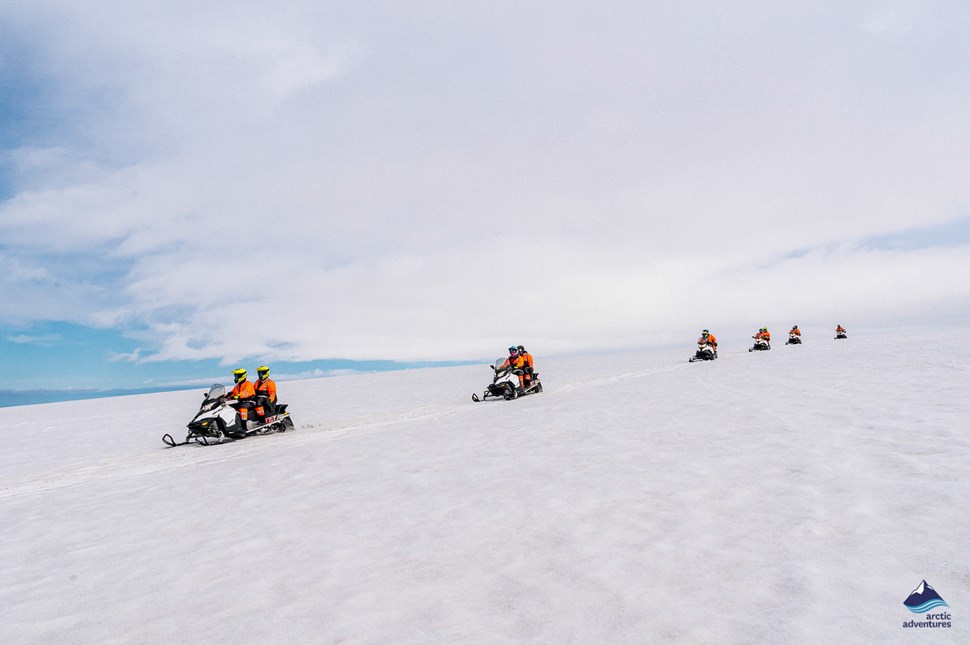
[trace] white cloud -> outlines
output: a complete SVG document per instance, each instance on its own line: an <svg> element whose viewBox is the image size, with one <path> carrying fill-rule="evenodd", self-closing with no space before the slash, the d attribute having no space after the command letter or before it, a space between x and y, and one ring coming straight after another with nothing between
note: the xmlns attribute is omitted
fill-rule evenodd
<svg viewBox="0 0 970 645"><path fill-rule="evenodd" d="M25 344L50 345L58 341L62 340L62 336L58 334L34 335L19 334L6 336L7 341L17 344Z"/></svg>
<svg viewBox="0 0 970 645"><path fill-rule="evenodd" d="M967 260L967 248L875 253L853 246L858 239L967 217L970 197L965 116L970 74L950 52L967 49L965 34L938 25L966 23L962 4L945 2L906 18L920 27L918 40L891 37L896 14L875 4L702 10L686 7L590 8L580 3L468 6L427 3L345 9L292 1L268 12L260 3L206 3L174 12L167 3L103 4L96 10L40 1L29 10L0 9L0 24L30 32L35 64L53 80L59 144L23 146L9 156L18 168L16 196L0 205L0 232L28 273L3 279L22 296L20 305L0 304L0 317L25 316L29 307L93 325L143 327L141 360L262 356L276 361L326 358L434 359L478 356L513 339L551 351L652 341L690 328L778 316L849 312L875 319L904 309L930 317L968 299L960 284L938 278ZM44 256L70 257L95 256L117 267L108 277L65 261L47 275L58 291L29 282ZM836 248L785 261L776 259L805 248Z"/></svg>
<svg viewBox="0 0 970 645"><path fill-rule="evenodd" d="M4 257L0 257L0 276L11 282L40 282L49 279L50 275L48 271L42 267L28 265L16 258Z"/></svg>
<svg viewBox="0 0 970 645"><path fill-rule="evenodd" d="M125 362L138 363L141 359L141 348L136 348L135 350L129 353L125 353L111 352L109 358L109 362Z"/></svg>

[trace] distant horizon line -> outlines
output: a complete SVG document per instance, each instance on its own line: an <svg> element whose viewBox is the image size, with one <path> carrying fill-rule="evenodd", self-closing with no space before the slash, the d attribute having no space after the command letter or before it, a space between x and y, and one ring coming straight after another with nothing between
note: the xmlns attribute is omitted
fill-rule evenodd
<svg viewBox="0 0 970 645"><path fill-rule="evenodd" d="M172 381L155 385L142 385L134 387L119 386L99 388L95 387L59 388L0 388L0 409L32 405L116 397L190 390L211 385L227 379L213 378L196 378ZM275 379L284 382L379 373L384 372L469 366L484 361L489 364L492 359L475 358L455 361L434 361L408 362L382 361L359 361L363 364L370 363L370 368L341 367L315 373L281 374ZM668 341L631 347L598 350L554 352L543 357L548 358L594 354L608 354L629 351L654 351L678 348L684 343ZM853 334L871 337L905 330L916 331L913 327L870 327ZM952 325L943 324L922 326L926 331L943 331L951 329ZM352 363L356 361L341 361Z"/></svg>

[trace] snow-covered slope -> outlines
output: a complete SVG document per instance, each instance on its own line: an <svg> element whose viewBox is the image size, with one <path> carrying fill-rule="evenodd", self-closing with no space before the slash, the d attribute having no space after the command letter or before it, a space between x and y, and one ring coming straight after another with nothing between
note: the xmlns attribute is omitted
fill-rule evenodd
<svg viewBox="0 0 970 645"><path fill-rule="evenodd" d="M293 432L211 447L164 448L159 437L167 431L180 438L203 390L0 409L3 448L0 454L0 643L144 643L175 642L383 643L912 642L903 600L925 578L953 609L953 628L934 631L934 642L967 642L970 635L970 515L970 442L965 415L968 370L940 336L853 334L846 342L808 335L803 344L756 354L724 346L716 362L689 364L690 343L680 350L536 360L547 391L515 402L471 402L491 377L485 366L373 374L279 384L299 429Z"/></svg>

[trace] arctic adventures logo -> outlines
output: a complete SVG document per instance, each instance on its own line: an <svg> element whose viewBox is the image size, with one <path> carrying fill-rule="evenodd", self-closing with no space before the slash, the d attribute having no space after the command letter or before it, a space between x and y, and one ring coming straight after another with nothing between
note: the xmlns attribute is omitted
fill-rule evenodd
<svg viewBox="0 0 970 645"><path fill-rule="evenodd" d="M903 628L950 628L952 623L950 611L939 611L935 613L927 613L939 608L949 606L933 587L923 580L917 588L910 593L903 603L913 614L926 614L924 620L911 620L903 623Z"/></svg>

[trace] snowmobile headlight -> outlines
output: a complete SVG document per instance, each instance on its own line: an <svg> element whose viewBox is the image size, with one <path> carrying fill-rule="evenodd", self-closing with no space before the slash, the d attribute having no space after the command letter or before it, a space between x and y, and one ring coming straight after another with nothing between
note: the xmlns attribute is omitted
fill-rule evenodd
<svg viewBox="0 0 970 645"><path fill-rule="evenodd" d="M202 427L206 427L209 423L209 421L204 421L201 423Z"/></svg>

